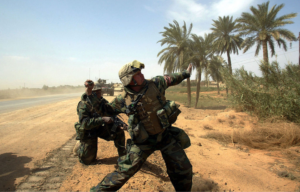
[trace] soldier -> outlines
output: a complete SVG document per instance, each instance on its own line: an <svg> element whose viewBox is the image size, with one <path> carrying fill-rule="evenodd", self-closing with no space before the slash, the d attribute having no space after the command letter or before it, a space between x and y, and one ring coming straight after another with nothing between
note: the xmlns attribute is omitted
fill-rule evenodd
<svg viewBox="0 0 300 192"><path fill-rule="evenodd" d="M85 81L86 92L82 95L81 100L78 104L77 109L77 113L79 117L79 122L75 124L75 128L77 133L77 137L76 139L80 140L80 144L75 145L74 150L78 154L80 162L87 165L91 164L92 162L96 160L97 152L97 143L98 137L108 141L114 140L115 145L118 150L119 157L126 154L125 143L125 136L124 131L118 124L117 130L112 130L114 120L112 116L116 115L110 105L108 105L108 101L102 97L101 92L101 88L94 87L94 82L90 80Z"/></svg>
<svg viewBox="0 0 300 192"><path fill-rule="evenodd" d="M176 119L181 110L176 109L176 105L172 102L165 99L165 90L170 86L177 85L185 79L190 77L191 69L191 64L187 69L180 73L174 73L170 75L161 76L157 76L149 80L145 80L141 70L144 66L144 64L136 60L127 64L120 69L119 73L119 77L124 86L124 93L116 97L111 104L115 109L114 111L125 112L129 115L128 126L128 131L132 139L127 141L127 155L123 156L118 159L118 169L113 172L108 174L97 186L91 188L91 191L117 191L140 169L148 157L156 150L160 150L167 167L167 172L176 191L191 191L192 181L192 166L183 149L189 146L190 142L189 138L184 131L171 125ZM165 116L171 105L175 110L175 112L167 113L167 117ZM173 115L173 121L169 119Z"/></svg>

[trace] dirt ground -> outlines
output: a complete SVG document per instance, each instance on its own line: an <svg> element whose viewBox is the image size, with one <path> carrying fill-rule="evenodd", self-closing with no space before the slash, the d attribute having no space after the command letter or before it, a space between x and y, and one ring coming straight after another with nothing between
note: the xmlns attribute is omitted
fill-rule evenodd
<svg viewBox="0 0 300 192"><path fill-rule="evenodd" d="M231 144L223 144L211 139L203 138L208 133L214 131L231 134L233 130L242 129L251 129L257 122L256 118L252 117L247 114L230 110L207 110L187 108L181 105L181 113L175 125L185 130L190 137L192 146L185 150L193 166L193 191L295 191L299 190L300 172L298 161L300 157L300 147L294 147L287 149L269 151L253 149L244 146ZM44 105L2 114L0 118L0 191L14 190L45 159L62 147L74 136L75 131L73 125L77 119L76 110L78 98L52 104ZM117 151L113 143L99 139L98 148L98 164L86 166L75 161L72 169L64 178L58 190L63 191L87 191L101 181L106 174L114 170L117 160ZM167 174L164 162L159 151L155 151L148 159L140 171L123 186L120 191L174 191ZM114 97L108 97L109 101Z"/></svg>

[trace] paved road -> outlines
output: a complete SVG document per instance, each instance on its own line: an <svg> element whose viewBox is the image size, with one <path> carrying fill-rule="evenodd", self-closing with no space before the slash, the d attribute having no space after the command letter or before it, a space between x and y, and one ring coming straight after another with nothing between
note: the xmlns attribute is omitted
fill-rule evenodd
<svg viewBox="0 0 300 192"><path fill-rule="evenodd" d="M16 110L22 109L39 105L47 104L55 102L57 102L78 97L79 99L82 93L77 93L63 94L44 96L34 98L20 99L16 100L0 101L0 114L3 113L10 112Z"/></svg>

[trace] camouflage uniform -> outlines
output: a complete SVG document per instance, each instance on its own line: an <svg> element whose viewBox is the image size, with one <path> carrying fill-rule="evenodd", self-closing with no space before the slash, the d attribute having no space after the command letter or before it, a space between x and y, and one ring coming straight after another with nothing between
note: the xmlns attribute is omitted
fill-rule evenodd
<svg viewBox="0 0 300 192"><path fill-rule="evenodd" d="M106 116L112 116L116 115L110 105L108 105L108 101L103 98L99 99L94 95L89 96L85 93L81 96L81 100L78 104L77 111L79 118L80 125L84 127L84 134L83 138L80 138L80 146L78 150L79 161L84 164L90 164L96 159L97 153L97 141L99 137L108 141L114 140L114 144L118 150L119 157L126 154L125 143L125 136L124 131L119 128L116 131L116 133L112 133L111 128L113 124L108 125L103 122L101 117Z"/></svg>
<svg viewBox="0 0 300 192"><path fill-rule="evenodd" d="M144 141L141 143L136 143L133 139L132 144L127 144L127 155L123 156L118 159L118 169L113 172L108 174L99 184L91 189L91 191L117 191L140 169L148 157L156 150L160 150L167 167L167 172L176 191L190 191L192 184L192 166L181 145L174 135L176 135L176 131L181 130L171 126L158 134L151 135ZM165 91L169 86L180 84L179 83L190 76L187 70L180 73L175 73L168 76L158 76L151 79L159 91L164 97ZM115 111L122 112L126 110L125 98L124 94L116 97L114 101L110 104L115 108ZM133 124L136 119L129 117L129 122L128 120L129 127ZM125 86L125 92L135 92L126 87ZM129 128L128 133L131 134Z"/></svg>

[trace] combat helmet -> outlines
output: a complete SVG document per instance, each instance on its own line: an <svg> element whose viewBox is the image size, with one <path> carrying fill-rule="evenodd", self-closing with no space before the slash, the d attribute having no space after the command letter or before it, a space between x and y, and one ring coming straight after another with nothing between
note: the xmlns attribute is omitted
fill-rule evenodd
<svg viewBox="0 0 300 192"><path fill-rule="evenodd" d="M103 90L102 89L100 86L100 85L95 84L94 88L93 88L92 92L95 92L99 90Z"/></svg>
<svg viewBox="0 0 300 192"><path fill-rule="evenodd" d="M133 60L135 61L125 64L119 71L119 77L123 85L126 86L132 81L132 77L140 70L144 68L145 66L144 64L136 60Z"/></svg>

